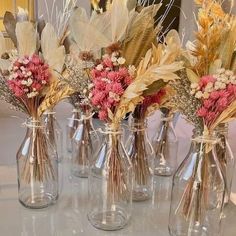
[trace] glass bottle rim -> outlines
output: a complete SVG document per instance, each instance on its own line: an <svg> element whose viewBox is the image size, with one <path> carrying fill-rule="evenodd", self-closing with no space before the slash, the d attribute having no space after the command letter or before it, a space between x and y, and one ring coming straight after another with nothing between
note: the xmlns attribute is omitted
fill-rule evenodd
<svg viewBox="0 0 236 236"><path fill-rule="evenodd" d="M28 128L45 128L45 124L44 126L43 124L40 120L32 118L32 117L28 118L27 118L25 122L24 121L23 126L26 126Z"/></svg>

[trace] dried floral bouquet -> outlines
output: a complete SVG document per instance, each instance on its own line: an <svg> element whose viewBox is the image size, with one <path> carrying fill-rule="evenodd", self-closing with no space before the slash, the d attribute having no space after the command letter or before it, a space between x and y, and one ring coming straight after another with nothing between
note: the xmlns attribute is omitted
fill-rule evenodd
<svg viewBox="0 0 236 236"><path fill-rule="evenodd" d="M208 1L196 0L195 3L199 8L197 21L198 29L196 33L196 39L193 43L189 42L187 45L187 49L183 54L185 61L186 70L182 70L179 74L181 80L175 82L172 86L176 89L176 94L173 99L173 105L195 126L194 135L195 138L200 135L206 140L210 140L216 127L223 123L226 123L235 118L236 110L236 56L235 52L236 44L236 17L224 12L219 1L212 0ZM198 187L198 203L195 216L196 221L201 222L204 218L204 213L208 203L206 197L208 193L209 176L206 169L209 165L209 158L205 158L203 163L198 165L188 185L183 194L178 210L182 210L187 220L191 217L191 209L193 209L194 199L194 187L199 176L198 174L201 170L201 181ZM209 142L204 147L204 154L209 157L212 155L212 146Z"/></svg>
<svg viewBox="0 0 236 236"><path fill-rule="evenodd" d="M91 20L89 23L91 34L98 33L99 37L98 43L102 49L102 58L99 60L95 60L95 65L91 72L93 87L91 95L91 99L93 106L97 109L100 119L104 121L108 124L108 132L111 136L111 148L108 153L111 155L109 166L109 170L108 191L113 199L121 196L126 190L127 183L125 183L122 174L121 158L119 155L117 134L119 130L120 123L127 113L133 112L136 106L144 100L144 91L153 90L152 84L158 91L171 80L179 79L175 72L182 68L182 63L175 60L179 55L179 48L180 48L178 35L175 31L171 31L167 36L163 44L157 42L156 36L161 32L161 25L162 21L155 25L154 17L162 4L154 4L150 6L137 5L136 0L131 4L121 3L115 0L108 7L107 11L94 16L97 17L99 23L96 29L93 24L97 22Z"/></svg>
<svg viewBox="0 0 236 236"><path fill-rule="evenodd" d="M50 164L50 158L47 152L48 142L47 144L45 134L41 128L41 117L44 112L51 109L62 99L70 95L71 89L58 79L58 73L62 73L64 67L65 53L64 46L60 45L59 40L53 27L50 23L46 24L37 25L28 21L28 13L22 9L20 9L16 20L11 12L6 12L4 18L4 25L16 49L9 52L5 48L3 35L0 35L1 48L0 71L0 95L1 99L10 104L13 109L18 110L26 114L29 118L25 124L33 129L33 135L32 152L24 164L24 170L21 176L26 183L30 183L31 179L30 169L33 165L33 172L34 181L44 182L43 181L54 177L53 169Z"/></svg>

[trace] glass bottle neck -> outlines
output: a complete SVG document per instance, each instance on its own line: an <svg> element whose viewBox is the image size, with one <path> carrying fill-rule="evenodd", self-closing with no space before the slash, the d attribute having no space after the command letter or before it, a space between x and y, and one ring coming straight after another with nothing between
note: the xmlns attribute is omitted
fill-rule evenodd
<svg viewBox="0 0 236 236"><path fill-rule="evenodd" d="M40 120L35 119L31 117L27 119L26 120L24 124L24 126L25 126L29 129L37 129L35 128L40 129L46 128L45 127Z"/></svg>
<svg viewBox="0 0 236 236"><path fill-rule="evenodd" d="M147 123L146 119L139 119L132 117L131 118L129 127L130 131L135 132L142 132L146 130L147 128Z"/></svg>
<svg viewBox="0 0 236 236"><path fill-rule="evenodd" d="M196 147L202 146L213 147L218 143L220 142L220 141L216 135L212 134L212 135L205 136L201 136L193 137L192 140L192 144Z"/></svg>

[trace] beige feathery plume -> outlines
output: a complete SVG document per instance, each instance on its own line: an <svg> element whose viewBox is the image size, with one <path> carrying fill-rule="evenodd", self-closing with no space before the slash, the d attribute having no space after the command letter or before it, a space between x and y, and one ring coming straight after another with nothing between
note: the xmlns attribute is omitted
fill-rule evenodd
<svg viewBox="0 0 236 236"><path fill-rule="evenodd" d="M221 5L218 1L212 0L205 1L197 0L196 3L201 6L198 13L198 18L197 22L198 26L198 30L196 33L196 40L192 54L194 56L197 58L197 63L195 64L193 69L200 77L209 73L210 64L219 58L219 50L220 46L226 39L229 32L229 22L230 18L228 14L224 13Z"/></svg>
<svg viewBox="0 0 236 236"><path fill-rule="evenodd" d="M30 22L25 21L23 22L18 22L16 25L16 31L17 45L19 56L26 56L26 55L30 56L36 52L37 46L37 42L38 36L33 24Z"/></svg>
<svg viewBox="0 0 236 236"><path fill-rule="evenodd" d="M54 28L51 24L47 23L42 32L41 37L41 46L44 59L49 65L51 69L55 70L59 73L61 73L63 69L65 60L65 50L64 46L60 46L59 44L59 40L57 36L56 32Z"/></svg>

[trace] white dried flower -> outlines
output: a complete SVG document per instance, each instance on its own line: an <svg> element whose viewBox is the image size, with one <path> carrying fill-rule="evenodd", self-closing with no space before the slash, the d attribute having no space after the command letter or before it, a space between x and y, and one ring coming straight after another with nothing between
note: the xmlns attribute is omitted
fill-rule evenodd
<svg viewBox="0 0 236 236"><path fill-rule="evenodd" d="M121 57L120 56L117 60L117 62L121 65L125 64L126 61L125 58Z"/></svg>
<svg viewBox="0 0 236 236"><path fill-rule="evenodd" d="M111 61L114 62L112 63L117 62L117 58L112 56L111 59Z"/></svg>
<svg viewBox="0 0 236 236"><path fill-rule="evenodd" d="M198 83L192 83L191 85L191 89L197 89L198 87Z"/></svg>
<svg viewBox="0 0 236 236"><path fill-rule="evenodd" d="M203 94L203 98L206 99L208 99L210 95L208 92L204 92Z"/></svg>
<svg viewBox="0 0 236 236"><path fill-rule="evenodd" d="M94 86L91 82L89 85L88 83L88 88L89 90L93 88Z"/></svg>
<svg viewBox="0 0 236 236"><path fill-rule="evenodd" d="M225 69L223 68L221 68L217 70L218 75L219 74L223 74L225 71Z"/></svg>
<svg viewBox="0 0 236 236"><path fill-rule="evenodd" d="M195 95L196 98L200 99L203 95L204 94L200 91L198 91Z"/></svg>
<svg viewBox="0 0 236 236"><path fill-rule="evenodd" d="M22 66L19 68L23 71L25 71L25 67L23 66Z"/></svg>
<svg viewBox="0 0 236 236"><path fill-rule="evenodd" d="M44 80L41 81L42 84L46 84L46 81Z"/></svg>
<svg viewBox="0 0 236 236"><path fill-rule="evenodd" d="M23 80L21 82L22 85L26 85L28 82L29 81Z"/></svg>
<svg viewBox="0 0 236 236"><path fill-rule="evenodd" d="M26 75L29 77L33 74L32 73L31 71L28 71Z"/></svg>
<svg viewBox="0 0 236 236"><path fill-rule="evenodd" d="M98 64L100 65L97 65L96 69L100 71L103 69L103 65L102 64Z"/></svg>
<svg viewBox="0 0 236 236"><path fill-rule="evenodd" d="M119 53L118 52L114 52L110 55L113 57L115 57L119 56Z"/></svg>
<svg viewBox="0 0 236 236"><path fill-rule="evenodd" d="M211 82L210 82L206 85L205 90L207 92L211 92L213 89L213 85L215 85Z"/></svg>
<svg viewBox="0 0 236 236"><path fill-rule="evenodd" d="M120 102L120 96L118 94L111 92L109 92L109 97L113 99L118 102L119 100Z"/></svg>
<svg viewBox="0 0 236 236"><path fill-rule="evenodd" d="M233 76L234 75L233 71L229 70L226 70L225 73L226 76Z"/></svg>
<svg viewBox="0 0 236 236"><path fill-rule="evenodd" d="M30 77L27 81L27 84L26 84L28 87L32 85L33 81Z"/></svg>
<svg viewBox="0 0 236 236"><path fill-rule="evenodd" d="M38 92L32 92L28 94L27 95L28 98L32 98L38 95Z"/></svg>

